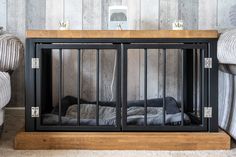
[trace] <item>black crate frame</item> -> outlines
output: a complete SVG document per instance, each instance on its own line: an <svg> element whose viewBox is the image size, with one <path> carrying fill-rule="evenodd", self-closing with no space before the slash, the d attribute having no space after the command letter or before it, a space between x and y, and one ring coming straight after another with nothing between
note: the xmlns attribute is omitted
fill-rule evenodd
<svg viewBox="0 0 236 157"><path fill-rule="evenodd" d="M26 41L25 73L26 108L26 126L25 124L26 131L207 131L214 132L218 131L218 100L216 99L218 94L218 64L216 55L217 47L217 39L195 39L197 38L189 39L172 38L162 39L112 39L68 39L59 38L61 39L47 38L28 38ZM156 47L155 44L159 48L167 49L173 46L177 46L177 48L182 48L187 51L193 47L191 46L200 46L205 45L204 48L206 56L212 58L212 68L207 70L207 77L203 78L207 80L207 95L208 99L205 100L208 107L212 107L212 118L203 118L204 124L206 125L200 126L156 126L158 127L148 126L128 127L124 126L124 122L122 119L122 129L121 125L116 128L112 127L112 128L105 126L95 128L94 126L88 126L81 128L74 126L42 126L41 128L37 128L37 118L31 118L31 107L36 107L37 102L39 98L36 93L37 93L36 82L36 70L31 68L31 59L37 57L36 50L37 52L37 45L46 45L50 47L53 45L52 43L58 43L56 45L60 43L70 43L69 45L76 43L83 43L91 44L87 46L95 45L96 43L116 45L120 52L122 59L122 64L125 60L124 55L128 48L133 47L140 47L140 45L149 48ZM124 70L124 66L120 69L121 85L120 102L122 100L121 104L125 106L124 104L125 98L125 81ZM185 61L191 60L190 56L186 56Z"/></svg>

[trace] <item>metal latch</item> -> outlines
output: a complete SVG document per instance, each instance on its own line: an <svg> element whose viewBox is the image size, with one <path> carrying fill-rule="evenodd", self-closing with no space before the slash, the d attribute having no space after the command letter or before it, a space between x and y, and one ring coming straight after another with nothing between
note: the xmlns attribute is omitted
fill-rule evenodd
<svg viewBox="0 0 236 157"><path fill-rule="evenodd" d="M31 117L35 117L33 118L38 117L39 117L39 107L31 107Z"/></svg>
<svg viewBox="0 0 236 157"><path fill-rule="evenodd" d="M212 68L212 58L205 58L204 68Z"/></svg>
<svg viewBox="0 0 236 157"><path fill-rule="evenodd" d="M204 118L212 118L212 107L204 107Z"/></svg>
<svg viewBox="0 0 236 157"><path fill-rule="evenodd" d="M39 69L39 58L32 58L31 65L32 65L32 69Z"/></svg>

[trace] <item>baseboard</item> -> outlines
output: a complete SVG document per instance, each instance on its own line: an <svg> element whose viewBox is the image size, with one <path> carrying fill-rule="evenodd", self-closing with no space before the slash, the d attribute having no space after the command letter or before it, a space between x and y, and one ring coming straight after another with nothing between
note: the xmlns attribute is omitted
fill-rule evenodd
<svg viewBox="0 0 236 157"><path fill-rule="evenodd" d="M5 110L25 110L25 107L5 107Z"/></svg>

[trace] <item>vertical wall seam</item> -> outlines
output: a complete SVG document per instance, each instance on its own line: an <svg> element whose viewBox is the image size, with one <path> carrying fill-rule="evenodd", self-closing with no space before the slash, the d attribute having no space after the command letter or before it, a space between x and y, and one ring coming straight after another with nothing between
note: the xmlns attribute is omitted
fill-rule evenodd
<svg viewBox="0 0 236 157"><path fill-rule="evenodd" d="M199 19L199 0L197 2L197 9L198 7L197 12L197 18L196 23L197 21L197 26L196 26L198 31L199 27L198 23Z"/></svg>
<svg viewBox="0 0 236 157"><path fill-rule="evenodd" d="M6 24L5 28L6 26L5 30L8 31L8 8L9 10L8 5L8 0L6 0L6 15L5 22Z"/></svg>
<svg viewBox="0 0 236 157"><path fill-rule="evenodd" d="M219 5L219 1L217 0L216 3L217 3L216 8L216 19L215 28L218 28L219 24L219 20L218 22L219 18L218 15L219 17L218 13Z"/></svg>
<svg viewBox="0 0 236 157"><path fill-rule="evenodd" d="M162 0L158 0L158 30L160 30L160 1Z"/></svg>
<svg viewBox="0 0 236 157"><path fill-rule="evenodd" d="M83 21L84 20L84 15L83 14L84 12L83 12L83 4L84 4L84 0L81 0L81 3L82 3L82 20L81 21L82 21L82 24L81 24L82 26L81 26L82 31L84 29L84 25L83 25L84 21ZM83 54L83 53L82 53ZM83 56L83 55L82 56ZM82 60L83 60L83 59Z"/></svg>
<svg viewBox="0 0 236 157"><path fill-rule="evenodd" d="M24 9L25 15L25 23L24 21L25 25L25 29L28 30L27 17L28 13L27 15L28 6L27 3L28 5L27 0L25 0L25 11Z"/></svg>
<svg viewBox="0 0 236 157"><path fill-rule="evenodd" d="M47 12L46 11L47 10L46 7L47 7L46 4L47 6L46 0L44 0L45 11L44 12L45 13L44 16L44 23L43 28L46 29L46 16L47 18L46 14Z"/></svg>

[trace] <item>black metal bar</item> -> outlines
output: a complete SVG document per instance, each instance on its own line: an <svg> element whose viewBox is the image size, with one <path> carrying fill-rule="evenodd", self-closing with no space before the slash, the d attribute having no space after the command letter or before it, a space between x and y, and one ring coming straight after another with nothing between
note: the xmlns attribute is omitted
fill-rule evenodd
<svg viewBox="0 0 236 157"><path fill-rule="evenodd" d="M52 50L50 49L41 49L40 56L41 56L39 60L40 60L41 63L39 71L41 71L40 76L41 74L41 84L39 88L41 89L41 95L40 97L44 99L41 99L40 111L41 109L42 113L49 113L51 112L53 108L52 101L52 52L51 54ZM45 105L46 104L48 105Z"/></svg>
<svg viewBox="0 0 236 157"><path fill-rule="evenodd" d="M209 107L212 107L212 118L209 118L209 131L212 132L217 132L218 130L218 94L218 68L217 51L217 40L210 42L209 45L208 51L209 55L212 59L212 67L209 71L209 83L208 81L209 87L209 96L208 94L209 100Z"/></svg>
<svg viewBox="0 0 236 157"><path fill-rule="evenodd" d="M85 131L92 132L97 131L95 132L100 131L104 132L109 131L120 131L119 128L115 127L111 125L98 125L100 126L93 125L95 126L89 125L82 125L78 126L74 125L73 126L71 125L67 125L69 126L65 125L59 126L52 125L50 126L46 125L42 125L36 130L41 131Z"/></svg>
<svg viewBox="0 0 236 157"><path fill-rule="evenodd" d="M132 126L132 125L130 126L125 128L124 131L147 131L151 132L160 131L181 131L207 131L207 129L205 126L191 125L186 125L181 127L179 126L171 126L167 125L163 126L150 126L146 127L140 126ZM64 126L40 126L38 129L38 131L92 131L90 132L99 131L103 131L101 132L108 131L118 131L118 129L112 126L73 126L68 126L62 125Z"/></svg>
<svg viewBox="0 0 236 157"><path fill-rule="evenodd" d="M211 68L207 68L209 69L206 69L206 78L205 78L207 81L207 92L206 90L207 95L206 93L207 97L206 95L207 99L206 106L209 107L211 106L211 97L210 99L211 91ZM208 48L209 49L205 49L207 59L208 58L210 58L210 52L211 48L209 43ZM209 118L207 119L208 123L208 128L210 132L211 129L211 122L212 122Z"/></svg>
<svg viewBox="0 0 236 157"><path fill-rule="evenodd" d="M36 98L35 96L36 102L36 107L39 107L39 115L43 114L42 113L41 107L42 105L42 98L41 100L42 92L42 86L41 88L42 82L42 69L38 68L40 69L37 70L35 76L36 74L35 80L36 84L35 88ZM36 56L34 57L39 58L39 68L42 65L42 61L41 63L42 57L42 51L43 53L42 49L39 48L38 43L36 46ZM37 118L35 121L36 124L35 129L38 129L38 127L41 123L41 119Z"/></svg>
<svg viewBox="0 0 236 157"><path fill-rule="evenodd" d="M114 49L114 45L112 44L65 44L59 43L57 44L43 44L39 45L41 49L41 47L42 47L46 49Z"/></svg>
<svg viewBox="0 0 236 157"><path fill-rule="evenodd" d="M107 44L114 43L154 43L194 43L207 43L215 40L214 38L210 39L211 38L158 38L135 38L131 39L117 38L104 38L82 39L77 38L71 39L72 38L67 39L57 38L30 38L30 40L40 43L75 43L109 43Z"/></svg>
<svg viewBox="0 0 236 157"><path fill-rule="evenodd" d="M116 62L117 63L116 70L116 77L117 75L116 84L116 125L120 130L121 128L121 46L123 50L123 48L122 45L117 48L116 57L117 57Z"/></svg>
<svg viewBox="0 0 236 157"><path fill-rule="evenodd" d="M184 106L186 102L186 91L187 93L186 88L186 68L185 70L186 66L186 54L185 56L186 50L182 50L182 92L181 97L182 95L181 102L181 125L184 126Z"/></svg>
<svg viewBox="0 0 236 157"><path fill-rule="evenodd" d="M127 131L139 131L144 132L142 131L153 132L161 131L174 132L178 131L181 132L189 131L194 132L203 131L207 131L207 128L205 126L191 125L187 126L189 125L181 126L172 126L168 125L162 126L164 125L158 126L151 126L149 125L148 127L138 126L137 125L135 126L130 125L124 130Z"/></svg>
<svg viewBox="0 0 236 157"><path fill-rule="evenodd" d="M59 87L58 89L59 103L58 102L59 106L59 111L58 120L60 126L62 122L61 118L61 114L62 102L61 104L62 96L62 49L59 49L59 76L58 87Z"/></svg>
<svg viewBox="0 0 236 157"><path fill-rule="evenodd" d="M127 45L125 45L123 46L122 57L122 76L123 74L122 79L122 89L123 87L122 94L122 130L126 130L127 128L127 84L128 86L127 79L127 68L128 70L127 64L127 60L128 52Z"/></svg>
<svg viewBox="0 0 236 157"><path fill-rule="evenodd" d="M193 49L186 49L184 54L185 56L185 62L184 66L185 66L184 70L186 75L183 76L186 77L184 84L186 85L185 87L186 93L185 91L186 97L186 99L184 105L184 112L188 113L192 113L193 111L193 84L194 86L193 81L193 52L194 54Z"/></svg>
<svg viewBox="0 0 236 157"><path fill-rule="evenodd" d="M192 49L196 48L201 49L206 48L206 44L167 44L161 43L159 44L130 44L130 47L128 48L137 49L143 48L152 49ZM42 46L47 49L59 49L57 48L64 49L98 49L96 48L103 49L109 49L114 48L113 45L108 45L88 44L84 45L74 44L43 44Z"/></svg>
<svg viewBox="0 0 236 157"><path fill-rule="evenodd" d="M172 43L168 44L162 43L159 43L155 44L130 44L129 48L132 49L138 49L142 48L146 49L144 48L151 49L188 49L201 48L205 48L208 46L205 44L178 44Z"/></svg>
<svg viewBox="0 0 236 157"><path fill-rule="evenodd" d="M193 71L194 78L193 76L194 80L194 108L195 116L197 116L198 111L197 113L198 107L197 109L198 105L197 103L198 101L198 97L197 99L198 95L197 88L198 88L197 84L198 78L197 80L198 76L198 50L196 49L194 49L194 60L193 69L194 73Z"/></svg>
<svg viewBox="0 0 236 157"><path fill-rule="evenodd" d="M166 49L163 49L163 125L165 125L165 117L166 103Z"/></svg>
<svg viewBox="0 0 236 157"><path fill-rule="evenodd" d="M82 50L78 49L77 60L77 69L78 67L77 74L77 125L80 125L80 59L81 51Z"/></svg>
<svg viewBox="0 0 236 157"><path fill-rule="evenodd" d="M202 123L203 127L205 125L204 112L204 108L206 105L206 100L207 102L205 95L205 94L207 91L207 87L205 85L205 70L204 65L205 51L203 48L201 51L201 90L202 88L201 95L201 116L200 116Z"/></svg>
<svg viewBox="0 0 236 157"><path fill-rule="evenodd" d="M144 115L144 123L146 127L147 125L147 49L144 49L144 99L145 103L144 104L144 110L145 108L144 112L145 110Z"/></svg>
<svg viewBox="0 0 236 157"><path fill-rule="evenodd" d="M31 117L31 107L35 107L36 103L36 97L35 86L36 72L35 70L31 68L31 59L34 58L35 58L36 52L36 45L33 41L32 39L26 39L26 44L25 63L25 93L26 97L25 102L25 130L28 131L35 131L35 119Z"/></svg>
<svg viewBox="0 0 236 157"><path fill-rule="evenodd" d="M99 49L97 49L96 54L96 64L97 62L96 69L96 125L99 126Z"/></svg>

